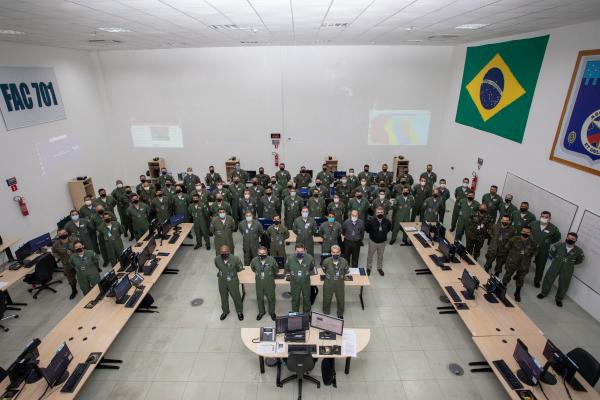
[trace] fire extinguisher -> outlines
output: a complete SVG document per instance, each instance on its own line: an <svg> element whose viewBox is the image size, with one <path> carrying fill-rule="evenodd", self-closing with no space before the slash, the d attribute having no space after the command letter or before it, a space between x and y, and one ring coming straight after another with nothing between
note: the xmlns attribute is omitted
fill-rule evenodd
<svg viewBox="0 0 600 400"><path fill-rule="evenodd" d="M12 199L19 204L19 207L22 215L24 216L28 216L29 214L28 208L24 197L20 196L16 196Z"/></svg>
<svg viewBox="0 0 600 400"><path fill-rule="evenodd" d="M474 170L472 173L471 185L471 189L474 193L476 190L476 189L478 181L478 175Z"/></svg>

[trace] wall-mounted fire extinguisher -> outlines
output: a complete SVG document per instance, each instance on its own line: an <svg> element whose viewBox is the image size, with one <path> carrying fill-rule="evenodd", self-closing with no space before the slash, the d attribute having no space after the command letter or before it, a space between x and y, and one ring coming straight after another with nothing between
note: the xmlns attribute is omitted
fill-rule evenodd
<svg viewBox="0 0 600 400"><path fill-rule="evenodd" d="M19 204L19 207L22 215L24 216L28 216L29 214L28 208L24 197L20 196L16 196L12 199Z"/></svg>

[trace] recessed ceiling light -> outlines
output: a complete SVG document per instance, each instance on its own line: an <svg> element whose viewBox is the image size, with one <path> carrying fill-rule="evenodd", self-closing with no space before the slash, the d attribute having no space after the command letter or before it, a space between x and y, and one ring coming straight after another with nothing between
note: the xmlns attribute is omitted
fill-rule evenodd
<svg viewBox="0 0 600 400"><path fill-rule="evenodd" d="M256 41L240 41L241 44L257 44L260 42Z"/></svg>
<svg viewBox="0 0 600 400"><path fill-rule="evenodd" d="M234 24L229 24L227 25L212 25L208 26L212 29L217 30L227 29L232 30L236 30L243 29Z"/></svg>
<svg viewBox="0 0 600 400"><path fill-rule="evenodd" d="M422 40L420 39L410 39L406 40L406 42L422 42Z"/></svg>
<svg viewBox="0 0 600 400"><path fill-rule="evenodd" d="M10 30L6 29L8 30L0 30L0 34L11 35L19 35L24 34L24 32L16 30Z"/></svg>
<svg viewBox="0 0 600 400"><path fill-rule="evenodd" d="M101 27L96 29L110 33L124 33L131 32L131 30L123 28L117 27Z"/></svg>
<svg viewBox="0 0 600 400"><path fill-rule="evenodd" d="M406 27L405 30L408 31L412 31L417 29L417 27L415 26L408 26L410 27Z"/></svg>
<svg viewBox="0 0 600 400"><path fill-rule="evenodd" d="M455 29L465 29L470 30L479 29L483 27L487 26L490 24L476 23L472 23L470 24L464 24L456 27Z"/></svg>
<svg viewBox="0 0 600 400"><path fill-rule="evenodd" d="M324 23L323 22L322 27L327 28L345 28L350 24L348 23Z"/></svg>

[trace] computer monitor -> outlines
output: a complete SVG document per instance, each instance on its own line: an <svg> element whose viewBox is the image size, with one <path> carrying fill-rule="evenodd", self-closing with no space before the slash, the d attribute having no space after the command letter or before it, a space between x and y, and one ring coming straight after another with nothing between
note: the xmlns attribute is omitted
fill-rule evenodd
<svg viewBox="0 0 600 400"><path fill-rule="evenodd" d="M171 226L176 227L180 224L184 222L185 222L185 216L182 214L178 214L171 216L169 220Z"/></svg>
<svg viewBox="0 0 600 400"><path fill-rule="evenodd" d="M122 304L124 301L130 288L132 286L128 276L125 275L114 285L113 290L115 295L115 299L117 304Z"/></svg>
<svg viewBox="0 0 600 400"><path fill-rule="evenodd" d="M300 187L302 188L298 188L297 191L300 196L305 199L309 197L309 189L305 187Z"/></svg>
<svg viewBox="0 0 600 400"><path fill-rule="evenodd" d="M343 330L344 320L327 315L315 312L311 312L311 326L328 332L334 333L339 336L342 336Z"/></svg>
<svg viewBox="0 0 600 400"><path fill-rule="evenodd" d="M465 289L462 293L465 298L472 301L475 297L475 292L478 286L477 280L469 273L467 269L464 269L462 274L461 281Z"/></svg>
<svg viewBox="0 0 600 400"><path fill-rule="evenodd" d="M285 333L289 333L308 330L310 326L310 316L306 314L298 313L291 313L290 315L284 316L276 317L276 334Z"/></svg>
<svg viewBox="0 0 600 400"><path fill-rule="evenodd" d="M172 226L171 225L170 219L166 219L162 224L161 226L162 232L163 237L167 235Z"/></svg>
<svg viewBox="0 0 600 400"><path fill-rule="evenodd" d="M276 256L274 258L277 264L279 269L283 269L285 265L285 259L284 257Z"/></svg>
<svg viewBox="0 0 600 400"><path fill-rule="evenodd" d="M543 353L544 356L547 360L549 365L557 372L560 377L564 377L564 380L569 383L577 389L581 386L574 378L575 373L578 371L579 367L571 358L567 356L552 342L548 338ZM553 376L550 377L546 367L544 367L544 373L541 378L545 384L549 379L547 378L554 378ZM555 378L554 382L556 382Z"/></svg>
<svg viewBox="0 0 600 400"><path fill-rule="evenodd" d="M45 246L52 246L52 241L51 237L49 233L45 233L45 234L30 240L29 242L31 249L32 252L35 252L39 250Z"/></svg>
<svg viewBox="0 0 600 400"><path fill-rule="evenodd" d="M148 249L148 253L151 254L153 253L156 247L156 241L154 237L153 237L151 238L150 238L147 244L146 248Z"/></svg>
<svg viewBox="0 0 600 400"><path fill-rule="evenodd" d="M320 261L320 265L323 265L324 260L330 257L331 257L331 253L321 253Z"/></svg>
<svg viewBox="0 0 600 400"><path fill-rule="evenodd" d="M67 368L73 358L73 356L65 342L63 342L57 349L54 356L48 365L43 371L43 375L48 384L49 387L53 387L65 382L69 375Z"/></svg>
<svg viewBox="0 0 600 400"><path fill-rule="evenodd" d="M529 354L527 346L519 339L517 339L517 343L514 351L513 356L520 368L517 372L517 377L524 383L530 386L536 386L543 372L541 365Z"/></svg>
<svg viewBox="0 0 600 400"><path fill-rule="evenodd" d="M141 252L137 254L137 262L138 268L141 268L148 260L150 258L150 254L148 246L146 246Z"/></svg>
<svg viewBox="0 0 600 400"><path fill-rule="evenodd" d="M246 171L247 175L247 181L249 181L257 175L256 170L248 170Z"/></svg>
<svg viewBox="0 0 600 400"><path fill-rule="evenodd" d="M312 179L314 175L313 174L313 170L306 170L306 172Z"/></svg>
<svg viewBox="0 0 600 400"><path fill-rule="evenodd" d="M28 243L26 243L15 251L15 256L18 261L22 263L24 262L26 258L30 256L33 252L31 248L29 241Z"/></svg>
<svg viewBox="0 0 600 400"><path fill-rule="evenodd" d="M123 251L119 257L119 262L120 266L119 270L124 270L128 268L131 263L133 255L132 247L128 247Z"/></svg>
<svg viewBox="0 0 600 400"><path fill-rule="evenodd" d="M465 247L460 241L456 240L455 239L454 245L456 250L456 254L457 254L461 257L466 257L467 255L466 249Z"/></svg>
<svg viewBox="0 0 600 400"><path fill-rule="evenodd" d="M265 231L267 230L269 226L273 225L273 221L271 219L263 218L258 218L258 220L261 224L263 228Z"/></svg>
<svg viewBox="0 0 600 400"><path fill-rule="evenodd" d="M40 339L35 338L27 345L23 351L8 368L6 371L10 381L8 389L15 389L21 386L22 382L32 383L37 381L43 377L39 373L39 369L37 366L37 359L39 355L38 347L41 343Z"/></svg>
<svg viewBox="0 0 600 400"><path fill-rule="evenodd" d="M317 230L320 226L325 220L323 217L314 217L314 218L317 228Z"/></svg>
<svg viewBox="0 0 600 400"><path fill-rule="evenodd" d="M342 171L338 170L339 171L334 171L334 178L337 180L341 179L342 177L346 176L346 171Z"/></svg>
<svg viewBox="0 0 600 400"><path fill-rule="evenodd" d="M100 294L102 296L106 295L117 280L117 276L114 270L110 270L105 274L103 275L98 283Z"/></svg>
<svg viewBox="0 0 600 400"><path fill-rule="evenodd" d="M428 239L431 239L431 226L430 224L426 222L422 222L421 225L420 230L425 234Z"/></svg>
<svg viewBox="0 0 600 400"><path fill-rule="evenodd" d="M444 262L449 262L451 258L452 258L450 253L451 251L451 246L448 241L444 239L440 239L438 243L438 250L442 253L444 258Z"/></svg>
<svg viewBox="0 0 600 400"><path fill-rule="evenodd" d="M438 222L435 227L436 229L435 236L437 241L441 240L442 239L446 240L445 239L446 228L445 227L442 223Z"/></svg>

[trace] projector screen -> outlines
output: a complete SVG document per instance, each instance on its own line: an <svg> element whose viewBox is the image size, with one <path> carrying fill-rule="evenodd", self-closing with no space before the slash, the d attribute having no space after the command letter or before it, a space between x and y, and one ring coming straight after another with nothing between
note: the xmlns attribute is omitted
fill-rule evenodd
<svg viewBox="0 0 600 400"><path fill-rule="evenodd" d="M427 143L431 111L423 110L370 110L369 117L368 145L426 145Z"/></svg>
<svg viewBox="0 0 600 400"><path fill-rule="evenodd" d="M183 148L183 140L182 131L179 126L165 125L131 125L131 133L134 147L151 148Z"/></svg>

